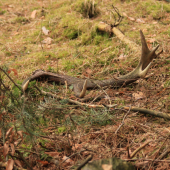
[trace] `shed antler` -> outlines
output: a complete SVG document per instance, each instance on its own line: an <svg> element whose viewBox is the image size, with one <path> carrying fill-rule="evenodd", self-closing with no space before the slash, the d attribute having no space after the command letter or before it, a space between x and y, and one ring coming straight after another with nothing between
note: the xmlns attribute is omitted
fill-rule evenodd
<svg viewBox="0 0 170 170"><path fill-rule="evenodd" d="M52 81L58 83L65 84L65 80L66 81L68 85L73 85L74 89L75 95L80 98L84 97L87 89L91 89L93 88L109 86L116 87L129 84L137 80L137 79L145 77L150 67L152 60L158 56L159 54L163 52L163 51L157 54L155 53L159 46L158 44L154 49L150 51L148 48L145 38L141 30L140 29L140 33L142 45L142 52L139 64L138 65L133 71L123 76L121 76L116 79L102 80L82 79L73 77L66 75L62 75L54 73L48 72L46 72L42 70L38 70L33 73L33 75L23 81L22 88L24 92L27 88L30 81L37 79L45 78L49 81Z"/></svg>

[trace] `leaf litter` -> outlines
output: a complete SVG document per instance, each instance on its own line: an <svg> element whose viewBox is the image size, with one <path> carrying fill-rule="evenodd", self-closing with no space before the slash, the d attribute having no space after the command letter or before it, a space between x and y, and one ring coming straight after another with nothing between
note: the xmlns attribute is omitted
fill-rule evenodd
<svg viewBox="0 0 170 170"><path fill-rule="evenodd" d="M93 154L93 159L99 159L113 157L115 156L128 161L132 161L136 166L142 169L148 169L148 167L152 167L152 169L169 169L169 154L168 150L169 144L169 122L161 118L152 117L131 112L127 116L123 124L116 135L116 131L122 123L122 119L127 112L118 108L112 108L107 112L114 114L109 117L108 121L112 121L112 125L94 125L85 127L77 122L73 118L76 128L76 130L61 133L59 136L55 134L56 129L50 130L45 143L46 150L51 151L45 153L48 154L60 163L56 165L53 161L40 160L33 154L28 159L30 163L34 163L34 167L36 170L36 164L34 160L40 163L41 169L51 168L55 168L59 165L61 169L67 169L84 160L89 154ZM149 21L161 29L159 31L155 30L151 30L152 35L148 35L147 43L151 44L150 48L157 39L165 49L163 56L155 60L150 72L154 72L155 74L146 79L139 80L138 84L133 83L133 88L129 86L125 88L115 89L107 89L105 90L109 97L102 98L102 100L94 102L97 104L101 104L105 105L109 103L108 99L118 104L133 105L147 108L151 108L162 111L169 112L169 91L169 85L166 86L167 82L169 79L169 54L168 50L169 46L169 40L168 33L164 34L160 37L159 32L168 29L169 25L163 25L158 21L151 19ZM139 23L143 23L144 19L134 19L139 17L127 12L128 20L134 22L129 22L129 28L136 28L133 30L144 29L139 27ZM113 75L108 72L103 72L102 64L93 68L87 67L88 65L84 68L85 72L86 72L84 76L87 77L98 70L100 76L107 74ZM8 43L8 49L12 50L12 55L19 55L22 51L18 48L22 45L15 40L16 45ZM6 143L2 145L5 158L9 151L13 156L14 152L14 148L12 144ZM129 58L129 54L121 54L119 57L125 58L125 65L121 64L122 67L130 66L132 62L128 61L127 62L125 57ZM23 75L11 66L9 70L9 74L14 73L14 76L19 75L20 77L28 75ZM42 27L42 31L46 36L50 36L50 32L46 27ZM7 168L12 170L14 162L9 158ZM11 4L6 7L11 11L15 12L15 4ZM38 18L38 11L31 14L32 19ZM13 138L14 134L11 133L12 128L8 130L10 136L9 140ZM20 35L23 35L24 25L18 31ZM42 149L42 145L37 145L37 150L39 153ZM128 151L131 156L136 150L136 153L133 158L128 158ZM148 140L152 141L139 150L140 146L144 145ZM84 113L79 111L75 111L76 116ZM10 19L11 16L4 14L5 19ZM16 32L16 28L12 27L11 28L14 34ZM22 130L18 136L23 139ZM94 115L95 119L99 120L96 113ZM129 6L124 3L125 10ZM31 15L25 10L27 17ZM23 67L22 64L18 63L18 67ZM5 34L6 25L4 25L4 32ZM44 69L48 67L43 64ZM77 72L81 72L81 70L74 70ZM68 165L65 160L68 158ZM46 6L49 2L45 1ZM34 24L32 20L30 24ZM4 58L4 62L8 59ZM121 75L121 70L118 70ZM58 42L60 46L62 43ZM89 115L85 118L88 119ZM86 111L84 108L82 110Z"/></svg>

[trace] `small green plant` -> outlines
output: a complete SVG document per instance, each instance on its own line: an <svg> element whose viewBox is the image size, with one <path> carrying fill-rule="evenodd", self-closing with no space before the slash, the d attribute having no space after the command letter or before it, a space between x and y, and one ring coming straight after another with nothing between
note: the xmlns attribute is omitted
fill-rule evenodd
<svg viewBox="0 0 170 170"><path fill-rule="evenodd" d="M2 15L6 13L6 11L1 9L0 10L0 15Z"/></svg>
<svg viewBox="0 0 170 170"><path fill-rule="evenodd" d="M15 23L19 23L24 24L28 23L29 21L27 18L20 16L15 19Z"/></svg>
<svg viewBox="0 0 170 170"><path fill-rule="evenodd" d="M70 40L75 39L79 36L80 32L79 30L72 28L67 28L66 30L65 28L63 35L64 33L64 36L70 39Z"/></svg>
<svg viewBox="0 0 170 170"><path fill-rule="evenodd" d="M63 127L59 127L58 129L58 133L62 133L66 131L66 127L64 125Z"/></svg>

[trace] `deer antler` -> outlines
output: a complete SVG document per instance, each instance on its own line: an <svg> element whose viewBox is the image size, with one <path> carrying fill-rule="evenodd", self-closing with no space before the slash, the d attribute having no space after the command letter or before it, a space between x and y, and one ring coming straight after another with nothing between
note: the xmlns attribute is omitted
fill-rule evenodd
<svg viewBox="0 0 170 170"><path fill-rule="evenodd" d="M150 51L148 47L144 36L141 30L140 31L142 46L142 52L139 64L138 65L133 71L123 76L121 76L116 79L102 80L82 79L77 78L66 75L62 75L49 72L47 72L40 70L36 71L33 75L25 80L24 81L22 85L22 88L24 92L27 88L30 81L37 79L44 78L48 79L48 81L51 81L63 84L64 84L66 80L68 85L73 85L75 94L76 96L81 98L85 96L85 93L87 89L91 89L94 88L107 86L118 87L120 86L129 84L135 81L140 78L145 77L151 65L153 59L163 52L164 51L162 51L157 54L155 53L159 46L158 44L154 49Z"/></svg>

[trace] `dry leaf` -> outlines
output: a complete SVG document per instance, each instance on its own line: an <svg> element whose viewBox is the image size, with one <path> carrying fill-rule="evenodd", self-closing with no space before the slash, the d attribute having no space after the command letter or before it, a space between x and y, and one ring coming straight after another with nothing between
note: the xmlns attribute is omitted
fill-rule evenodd
<svg viewBox="0 0 170 170"><path fill-rule="evenodd" d="M10 142L6 141L3 148L3 154L6 159L6 157L9 151L9 143Z"/></svg>
<svg viewBox="0 0 170 170"><path fill-rule="evenodd" d="M9 142L11 143L13 140L15 136L15 134L13 130L10 135Z"/></svg>
<svg viewBox="0 0 170 170"><path fill-rule="evenodd" d="M13 129L13 127L9 128L9 129L6 133L5 139L6 138L7 138Z"/></svg>
<svg viewBox="0 0 170 170"><path fill-rule="evenodd" d="M58 152L46 152L44 153L54 158L59 158L59 154L61 153Z"/></svg>
<svg viewBox="0 0 170 170"><path fill-rule="evenodd" d="M22 168L22 165L20 161L19 160L15 160L15 164L21 168Z"/></svg>
<svg viewBox="0 0 170 170"><path fill-rule="evenodd" d="M11 149L11 155L14 156L15 150L14 144L11 143L10 145Z"/></svg>
<svg viewBox="0 0 170 170"><path fill-rule="evenodd" d="M82 144L74 144L76 145L72 146L72 150L75 151L80 150L82 147L83 142Z"/></svg>
<svg viewBox="0 0 170 170"><path fill-rule="evenodd" d="M34 19L36 15L37 11L38 10L34 10L31 14L31 18Z"/></svg>
<svg viewBox="0 0 170 170"><path fill-rule="evenodd" d="M157 24L159 22L155 21L153 22L151 23L153 24Z"/></svg>
<svg viewBox="0 0 170 170"><path fill-rule="evenodd" d="M7 163L6 170L12 170L14 165L14 160L13 159L9 159Z"/></svg>
<svg viewBox="0 0 170 170"><path fill-rule="evenodd" d="M49 37L48 37L42 41L42 43L50 45L52 43L52 39Z"/></svg>
<svg viewBox="0 0 170 170"><path fill-rule="evenodd" d="M136 21L136 22L140 23L144 23L146 22L142 19L139 19L139 17Z"/></svg>
<svg viewBox="0 0 170 170"><path fill-rule="evenodd" d="M102 164L102 166L103 170L112 170L112 165L106 164Z"/></svg>
<svg viewBox="0 0 170 170"><path fill-rule="evenodd" d="M44 25L42 28L42 32L46 35L50 34L49 33L49 29L48 31Z"/></svg>
<svg viewBox="0 0 170 170"><path fill-rule="evenodd" d="M129 20L134 21L135 21L135 19L131 17L127 17Z"/></svg>
<svg viewBox="0 0 170 170"><path fill-rule="evenodd" d="M126 57L127 59L127 55L121 54L120 55L118 58L121 60L125 59Z"/></svg>
<svg viewBox="0 0 170 170"><path fill-rule="evenodd" d="M23 134L22 133L24 132L20 131L17 131L17 133L21 138L23 141Z"/></svg>
<svg viewBox="0 0 170 170"><path fill-rule="evenodd" d="M15 76L19 75L18 74L16 69L9 69L8 72L8 74L12 73L10 72L13 71Z"/></svg>
<svg viewBox="0 0 170 170"><path fill-rule="evenodd" d="M49 163L50 162L46 161L37 160L37 162L39 162L44 166L48 165Z"/></svg>
<svg viewBox="0 0 170 170"><path fill-rule="evenodd" d="M143 93L141 92L137 92L139 93L133 93L132 96L136 99L134 100L138 100L141 99L145 97Z"/></svg>
<svg viewBox="0 0 170 170"><path fill-rule="evenodd" d="M86 73L91 74L92 72L92 70L88 68L86 69Z"/></svg>
<svg viewBox="0 0 170 170"><path fill-rule="evenodd" d="M61 159L67 163L67 165L70 165L74 163L74 161L69 158L70 157L65 156Z"/></svg>
<svg viewBox="0 0 170 170"><path fill-rule="evenodd" d="M128 17L126 13L124 12L123 11L123 16Z"/></svg>

